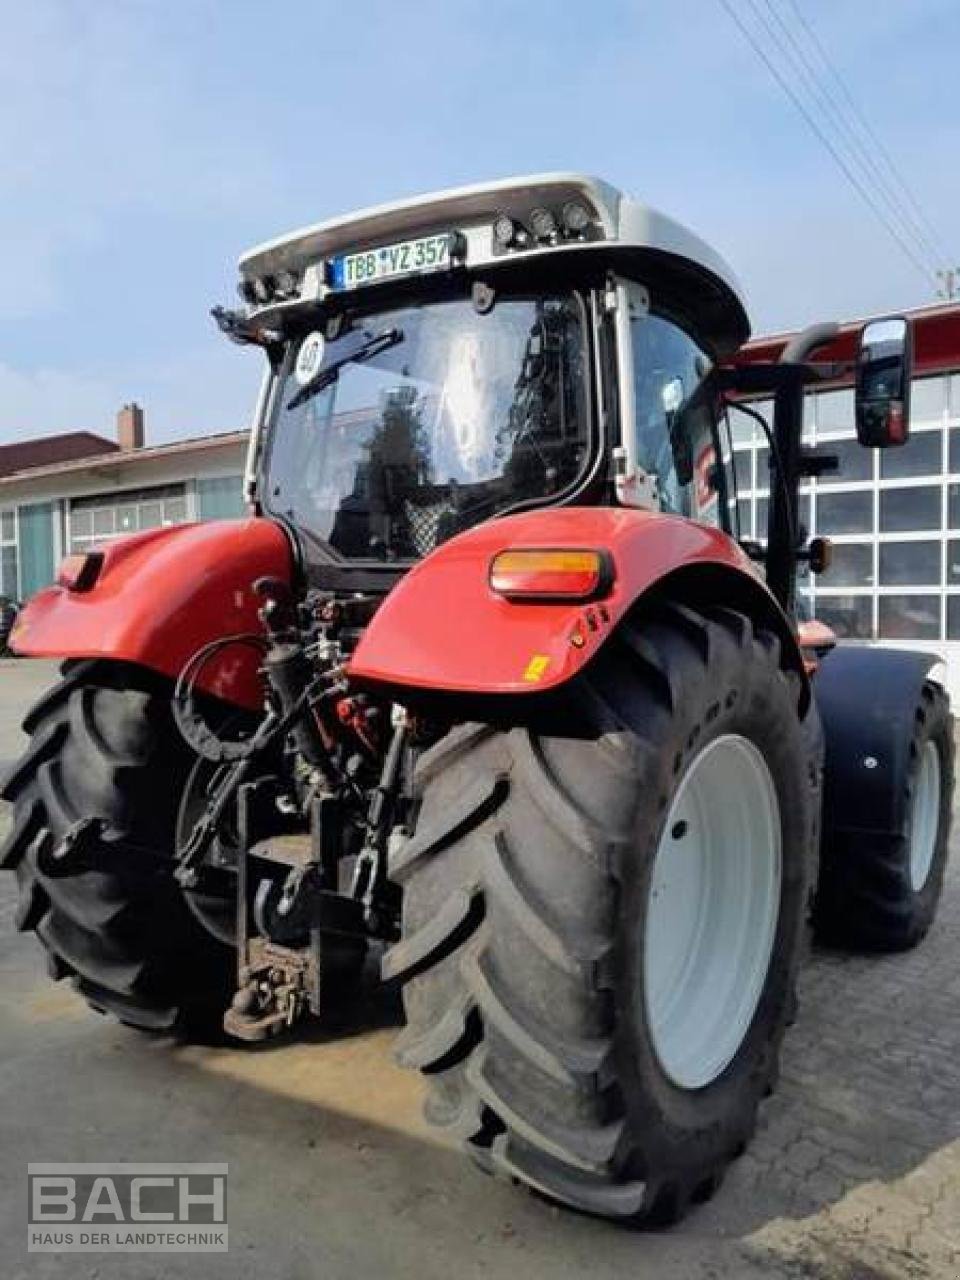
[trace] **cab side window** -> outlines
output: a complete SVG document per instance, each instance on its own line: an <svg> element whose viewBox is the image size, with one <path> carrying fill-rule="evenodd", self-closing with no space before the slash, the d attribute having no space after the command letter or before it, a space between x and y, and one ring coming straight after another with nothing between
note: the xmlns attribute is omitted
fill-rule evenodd
<svg viewBox="0 0 960 1280"><path fill-rule="evenodd" d="M706 380L712 366L710 360L684 331L664 317L649 313L631 315L631 342L634 368L636 433L638 462L644 470L657 476L661 510L714 525L723 525L714 405Z"/></svg>

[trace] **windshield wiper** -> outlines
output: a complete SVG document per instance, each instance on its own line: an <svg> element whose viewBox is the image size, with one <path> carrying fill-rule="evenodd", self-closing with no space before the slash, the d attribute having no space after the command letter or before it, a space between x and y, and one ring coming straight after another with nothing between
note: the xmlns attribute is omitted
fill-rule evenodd
<svg viewBox="0 0 960 1280"><path fill-rule="evenodd" d="M287 404L286 409L292 410L327 387L336 379L341 368L350 363L362 363L402 342L404 338L403 330L393 328L371 337L351 354L344 356L321 370L296 393Z"/></svg>

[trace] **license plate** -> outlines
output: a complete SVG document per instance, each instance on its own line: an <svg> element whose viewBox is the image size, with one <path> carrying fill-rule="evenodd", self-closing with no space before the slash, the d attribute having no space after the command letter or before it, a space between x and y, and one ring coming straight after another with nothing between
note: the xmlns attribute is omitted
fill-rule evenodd
<svg viewBox="0 0 960 1280"><path fill-rule="evenodd" d="M362 252L339 256L331 260L330 282L334 289L347 290L403 275L442 269L449 266L450 235L445 233L406 241Z"/></svg>

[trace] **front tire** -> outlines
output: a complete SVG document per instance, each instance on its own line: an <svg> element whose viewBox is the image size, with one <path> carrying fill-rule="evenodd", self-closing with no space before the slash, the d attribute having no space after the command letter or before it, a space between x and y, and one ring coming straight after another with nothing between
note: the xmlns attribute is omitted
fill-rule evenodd
<svg viewBox="0 0 960 1280"><path fill-rule="evenodd" d="M169 714L169 690L160 679L135 667L105 662L78 662L64 668L64 678L35 705L23 722L31 744L4 781L0 794L14 806L12 826L0 852L0 868L15 872L19 887L18 929L35 931L46 951L51 977L69 977L90 1006L141 1030L206 1032L219 1023L231 991L232 951L210 937L189 911L172 874L176 813L192 760Z"/></svg>
<svg viewBox="0 0 960 1280"><path fill-rule="evenodd" d="M579 681L568 736L470 725L452 731L420 760L416 782L421 800L415 831L393 854L392 875L404 885L402 939L385 958L385 975L403 978L407 1026L398 1044L399 1061L422 1070L428 1079L427 1118L462 1140L481 1164L577 1208L611 1217L670 1220L711 1191L752 1134L759 1102L776 1081L780 1044L792 1004L815 842L820 760L798 712L799 680L783 668L778 640L730 610L703 615L674 604L623 627ZM701 897L713 893L728 916L724 930L708 912L698 921L665 847L698 826L704 877L691 885ZM727 795L702 785L698 802L683 810L705 760L726 754ZM769 850L752 861L739 850L758 804L769 827ZM739 946L745 959L703 1002L709 968ZM657 885L672 896L677 928L664 930ZM713 952L698 952L696 938L715 929Z"/></svg>

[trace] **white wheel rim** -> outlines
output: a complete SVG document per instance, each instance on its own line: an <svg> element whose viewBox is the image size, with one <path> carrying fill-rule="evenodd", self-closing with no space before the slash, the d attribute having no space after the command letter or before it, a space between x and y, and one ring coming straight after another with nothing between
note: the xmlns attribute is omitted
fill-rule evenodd
<svg viewBox="0 0 960 1280"><path fill-rule="evenodd" d="M931 740L926 743L921 758L913 801L910 836L910 872L912 887L915 892L921 891L927 883L934 859L939 824L941 777L940 755L936 744Z"/></svg>
<svg viewBox="0 0 960 1280"><path fill-rule="evenodd" d="M643 999L654 1049L665 1074L681 1088L700 1089L715 1080L733 1060L750 1029L769 971L779 913L782 867L780 810L773 779L761 752L743 736L727 734L709 743L690 763L669 809L652 869L645 922Z"/></svg>

